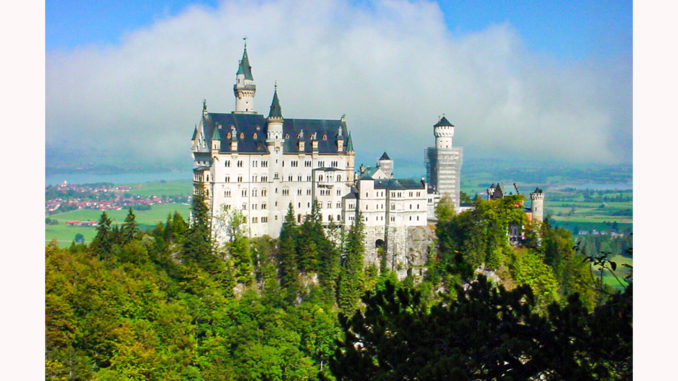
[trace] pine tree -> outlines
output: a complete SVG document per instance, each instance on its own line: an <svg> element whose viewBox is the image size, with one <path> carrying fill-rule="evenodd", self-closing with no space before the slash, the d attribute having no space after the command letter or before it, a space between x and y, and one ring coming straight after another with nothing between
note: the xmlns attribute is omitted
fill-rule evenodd
<svg viewBox="0 0 678 381"><path fill-rule="evenodd" d="M298 268L296 256L297 227L295 223L293 204L289 203L288 212L282 226L279 242L279 251L278 249L281 286L287 290L287 300L291 301L295 300L300 289L298 273Z"/></svg>
<svg viewBox="0 0 678 381"><path fill-rule="evenodd" d="M347 239L345 260L342 267L339 279L338 300L339 307L349 316L357 308L360 297L363 291L364 276L363 272L364 240L364 225L362 221L362 214L359 214L350 229Z"/></svg>
<svg viewBox="0 0 678 381"><path fill-rule="evenodd" d="M213 253L213 245L211 237L211 230L208 209L205 200L204 185L201 181L197 186L197 190L194 195L192 200L191 217L191 222L190 226L187 230L183 241L182 260L186 262L191 262L196 264L209 272L214 273L217 269L216 257Z"/></svg>
<svg viewBox="0 0 678 381"><path fill-rule="evenodd" d="M140 231L137 224L135 219L135 215L131 207L129 210L122 227L123 243L127 243L139 237Z"/></svg>
<svg viewBox="0 0 678 381"><path fill-rule="evenodd" d="M90 246L94 254L98 255L101 259L111 258L111 250L113 243L113 239L111 231L111 224L112 222L104 210L99 220L96 229L97 233Z"/></svg>
<svg viewBox="0 0 678 381"><path fill-rule="evenodd" d="M253 268L249 240L244 236L238 236L229 245L229 251L231 256L237 282L246 285L251 285L253 278Z"/></svg>

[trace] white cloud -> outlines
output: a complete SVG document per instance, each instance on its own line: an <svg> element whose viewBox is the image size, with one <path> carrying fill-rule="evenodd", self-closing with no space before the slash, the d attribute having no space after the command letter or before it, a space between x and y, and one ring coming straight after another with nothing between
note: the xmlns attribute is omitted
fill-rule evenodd
<svg viewBox="0 0 678 381"><path fill-rule="evenodd" d="M457 126L455 144L464 146L466 155L503 155L516 158L608 162L631 160L631 88L630 61L594 60L565 64L526 51L517 32L508 24L493 25L480 32L453 38L445 26L442 13L436 3L388 1L359 5L335 1L288 1L258 2L237 0L222 3L217 9L193 6L174 17L159 19L151 26L125 35L119 45L102 47L92 46L47 54L46 81L47 147L53 161L67 152L91 161L119 157L144 161L171 162L189 158L189 138L198 119L203 97L212 112L230 112L233 108L232 86L242 49L242 36L247 34L249 54L258 90L254 105L259 112L266 113L271 100L274 80L278 80L283 116L299 118L338 118L345 112L360 158L372 162L382 150L387 150L397 159L423 161L423 149L432 143L432 126L442 112Z"/></svg>

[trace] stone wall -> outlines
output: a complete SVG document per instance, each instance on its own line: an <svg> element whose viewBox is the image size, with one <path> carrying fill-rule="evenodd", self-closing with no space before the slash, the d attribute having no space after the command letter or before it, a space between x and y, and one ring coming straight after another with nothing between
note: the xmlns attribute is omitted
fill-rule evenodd
<svg viewBox="0 0 678 381"><path fill-rule="evenodd" d="M396 272L399 279L405 278L409 271L416 278L420 278L424 273L430 247L435 237L434 227L430 226L404 227L390 227L387 231L382 227L370 227L365 229L365 247L366 249L364 258L365 264L374 263L379 264L379 260L375 243L379 239L384 240L385 244L387 259L387 266L392 270Z"/></svg>

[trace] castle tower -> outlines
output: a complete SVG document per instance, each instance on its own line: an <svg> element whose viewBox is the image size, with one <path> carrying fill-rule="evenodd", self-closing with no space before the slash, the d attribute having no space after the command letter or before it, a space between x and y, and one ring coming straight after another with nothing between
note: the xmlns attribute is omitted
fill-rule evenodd
<svg viewBox="0 0 678 381"><path fill-rule="evenodd" d="M235 98L235 113L241 113L254 114L256 113L253 108L253 102L256 91L256 86L254 82L246 48L246 40L245 43L242 59L240 60L238 70L236 74L236 82L233 87Z"/></svg>
<svg viewBox="0 0 678 381"><path fill-rule="evenodd" d="M454 134L455 126L448 121L444 115L434 126L434 132L436 148L439 149L448 149L452 148L453 138Z"/></svg>
<svg viewBox="0 0 678 381"><path fill-rule="evenodd" d="M533 221L543 222L544 214L544 195L543 190L537 187L534 192L530 193L531 204L531 208Z"/></svg>
<svg viewBox="0 0 678 381"><path fill-rule="evenodd" d="M453 147L453 139L455 128L453 124L449 122L445 116L442 116L434 126L435 147L431 147L427 148L425 158L426 162L427 180L431 192L438 193L441 197L446 194L450 197L457 210L460 206L460 183L462 160L462 147Z"/></svg>
<svg viewBox="0 0 678 381"><path fill-rule="evenodd" d="M393 178L393 171L394 163L392 159L388 156L386 152L385 151L378 161L377 165L382 172L389 178Z"/></svg>

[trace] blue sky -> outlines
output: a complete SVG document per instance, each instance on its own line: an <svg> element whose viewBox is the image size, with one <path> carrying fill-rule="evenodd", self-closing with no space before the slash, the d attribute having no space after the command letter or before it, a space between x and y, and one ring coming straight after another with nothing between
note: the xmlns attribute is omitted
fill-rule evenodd
<svg viewBox="0 0 678 381"><path fill-rule="evenodd" d="M446 24L451 34L460 35L480 31L493 24L508 22L517 29L529 50L549 54L563 60L580 59L593 55L630 55L632 51L632 2L619 0L584 1L580 0L562 1L443 1L437 2L443 11ZM108 0L86 1L46 0L46 47L48 51L55 49L70 49L87 44L116 44L123 33L152 24L156 20L177 14L189 4L200 4L216 7L219 2L202 0L192 1L180 0L114 1Z"/></svg>
<svg viewBox="0 0 678 381"><path fill-rule="evenodd" d="M242 50L242 35L250 37L248 48L257 88L255 110L268 110L274 83L277 79L285 117L331 119L346 114L360 161L370 163L386 149L403 166L422 170L424 149L432 143L432 126L443 112L456 127L455 144L464 147L465 157L612 163L632 161L632 5L630 1L476 1L444 2L393 0L354 1L314 0L142 1L46 1L46 150L48 167L71 163L162 163L183 168L191 163L186 146L198 116L202 99L206 98L212 112L230 112L233 107L232 83Z"/></svg>

